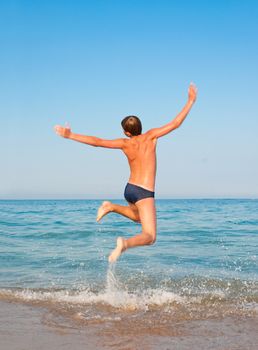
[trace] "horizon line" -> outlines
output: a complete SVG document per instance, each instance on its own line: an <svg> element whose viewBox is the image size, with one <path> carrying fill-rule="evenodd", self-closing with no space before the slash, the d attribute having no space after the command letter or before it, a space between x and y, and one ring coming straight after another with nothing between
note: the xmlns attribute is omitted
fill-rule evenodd
<svg viewBox="0 0 258 350"><path fill-rule="evenodd" d="M239 196L211 196L189 197L180 197L174 196L176 197L167 197L155 198L155 200L210 200L214 199L214 200L218 199L229 200L258 200L258 195L257 197ZM41 201L46 200L60 201L64 200L68 201L69 200L76 200L80 201L89 200L96 200L101 201L108 200L105 198L80 198L76 197L72 198L39 198L41 197L35 198L28 198L24 197L26 198L0 198L0 201L6 201L33 200L37 200ZM109 198L109 200L121 200L125 201L125 199L123 198Z"/></svg>

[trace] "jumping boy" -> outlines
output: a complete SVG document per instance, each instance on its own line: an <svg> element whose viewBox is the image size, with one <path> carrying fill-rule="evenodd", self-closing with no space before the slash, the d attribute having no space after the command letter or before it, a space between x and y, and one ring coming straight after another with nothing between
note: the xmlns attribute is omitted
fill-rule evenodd
<svg viewBox="0 0 258 350"><path fill-rule="evenodd" d="M122 252L129 248L146 245L150 245L154 243L156 239L156 213L154 195L156 171L156 149L157 139L171 132L179 127L185 119L196 99L197 93L196 87L191 83L188 92L188 100L180 113L171 121L167 124L158 128L154 128L142 134L142 127L141 122L137 116L128 116L121 121L124 133L128 138L122 138L111 140L102 139L97 137L76 134L72 133L70 128L59 126L55 126L56 133L62 137L97 147L120 149L124 152L128 160L130 169L130 176L124 192L124 196L128 203L128 207L112 203L108 201L104 201L98 210L97 221L110 212L115 212L141 224L143 232L128 239L118 237L116 247L109 256L109 262L115 262Z"/></svg>

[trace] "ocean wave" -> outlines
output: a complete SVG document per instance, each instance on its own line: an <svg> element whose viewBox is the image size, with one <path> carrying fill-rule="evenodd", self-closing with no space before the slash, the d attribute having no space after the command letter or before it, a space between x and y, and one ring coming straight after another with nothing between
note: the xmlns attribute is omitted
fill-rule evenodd
<svg viewBox="0 0 258 350"><path fill-rule="evenodd" d="M41 303L39 302L48 303L58 303L56 304L64 303L68 305L93 305L100 304L123 310L143 310L147 311L149 308L175 304L183 304L187 299L174 293L162 290L146 290L144 293L140 292L131 293L124 290L118 290L114 291L106 290L98 293L94 293L86 289L77 291L71 290L38 290L24 289L20 290L2 289L0 291L0 299L11 301L19 301Z"/></svg>
<svg viewBox="0 0 258 350"><path fill-rule="evenodd" d="M106 284L98 287L84 286L82 285L76 288L63 289L51 288L44 289L22 288L4 288L0 289L0 300L28 302L37 303L52 304L79 305L100 305L122 310L141 310L146 311L155 308L161 308L168 307L172 308L176 306L189 307L201 305L205 306L220 305L224 303L243 306L244 304L249 305L253 305L253 310L258 310L258 286L256 282L235 280L222 280L208 279L192 276L175 281L171 280L160 283L158 287L151 287L151 283L146 283L145 286L137 284L136 280L130 281L126 284L119 281L114 268L110 266L107 271L106 280Z"/></svg>

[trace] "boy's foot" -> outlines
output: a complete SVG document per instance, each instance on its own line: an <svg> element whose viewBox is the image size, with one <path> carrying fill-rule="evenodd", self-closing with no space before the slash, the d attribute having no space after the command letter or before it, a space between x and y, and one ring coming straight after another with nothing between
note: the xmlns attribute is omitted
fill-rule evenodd
<svg viewBox="0 0 258 350"><path fill-rule="evenodd" d="M99 207L96 220L97 222L101 220L101 218L107 214L111 211L111 202L105 201L104 201L100 207Z"/></svg>
<svg viewBox="0 0 258 350"><path fill-rule="evenodd" d="M110 263L112 263L116 261L123 251L125 251L126 248L125 247L124 239L122 237L118 237L117 240L117 247L113 250L111 254L110 254L108 259Z"/></svg>

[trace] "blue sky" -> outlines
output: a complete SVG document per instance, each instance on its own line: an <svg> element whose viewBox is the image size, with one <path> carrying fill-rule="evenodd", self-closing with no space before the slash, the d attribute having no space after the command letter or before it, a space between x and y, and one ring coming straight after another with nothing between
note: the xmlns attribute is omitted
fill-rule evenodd
<svg viewBox="0 0 258 350"><path fill-rule="evenodd" d="M0 198L122 198L129 171L125 157L120 151L95 148L59 138L53 133L53 126L69 121L74 132L108 138L121 137L120 121L125 115L134 114L141 118L144 130L164 124L176 116L186 101L188 85L192 81L196 83L199 91L198 100L183 126L171 134L159 140L157 151L158 167L156 188L157 198L234 197L258 198L258 21L258 3L254 1L227 0L223 1L114 1L11 1L0 1L1 82L0 86L1 100L1 167Z"/></svg>

